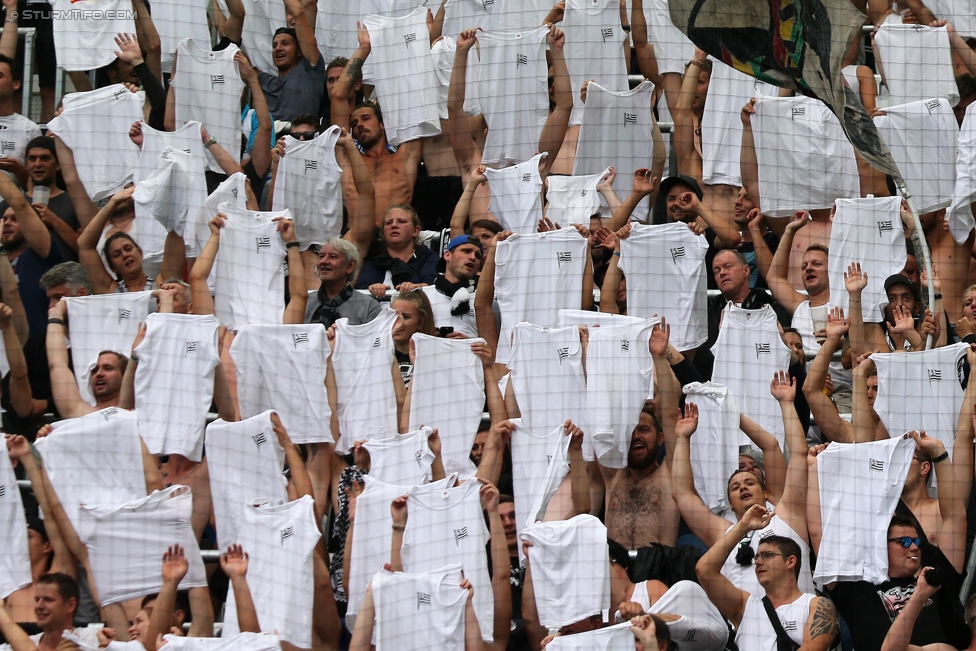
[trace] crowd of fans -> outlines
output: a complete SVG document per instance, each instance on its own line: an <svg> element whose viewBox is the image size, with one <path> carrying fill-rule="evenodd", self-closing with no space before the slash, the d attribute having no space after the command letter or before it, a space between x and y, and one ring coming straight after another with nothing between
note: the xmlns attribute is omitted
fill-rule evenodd
<svg viewBox="0 0 976 651"><path fill-rule="evenodd" d="M0 41L0 391L7 455L0 455L0 637L11 651L275 649L558 649L943 651L976 649L966 571L971 543L976 389L968 380L976 360L976 116L976 20L964 2L852 0L875 32L851 44L842 74L881 131L912 195L858 157L824 104L757 82L697 49L671 24L666 2L634 0L428 0L425 6L397 0L153 0L90 0L39 7L5 0ZM34 27L43 129L21 114L22 26ZM76 91L55 99L54 81L64 70Z"/></svg>

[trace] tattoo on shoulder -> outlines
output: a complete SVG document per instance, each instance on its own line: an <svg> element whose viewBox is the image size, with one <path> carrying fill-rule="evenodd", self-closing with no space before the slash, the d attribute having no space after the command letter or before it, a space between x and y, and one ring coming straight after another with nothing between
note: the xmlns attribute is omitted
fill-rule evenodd
<svg viewBox="0 0 976 651"><path fill-rule="evenodd" d="M828 635L835 638L839 632L836 608L830 600L822 597L818 597L816 608L810 622L810 636L812 640L824 635Z"/></svg>

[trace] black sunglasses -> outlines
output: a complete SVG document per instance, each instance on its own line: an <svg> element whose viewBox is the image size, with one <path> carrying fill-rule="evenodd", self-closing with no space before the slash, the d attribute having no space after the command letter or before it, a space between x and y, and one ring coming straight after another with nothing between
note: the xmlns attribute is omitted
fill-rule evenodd
<svg viewBox="0 0 976 651"><path fill-rule="evenodd" d="M904 548L910 548L913 544L917 547L920 547L921 543L920 537L901 536L887 539L889 543L890 542L897 542Z"/></svg>
<svg viewBox="0 0 976 651"><path fill-rule="evenodd" d="M316 131L299 131L295 132L291 132L289 135L296 139L304 141L314 139L316 135Z"/></svg>

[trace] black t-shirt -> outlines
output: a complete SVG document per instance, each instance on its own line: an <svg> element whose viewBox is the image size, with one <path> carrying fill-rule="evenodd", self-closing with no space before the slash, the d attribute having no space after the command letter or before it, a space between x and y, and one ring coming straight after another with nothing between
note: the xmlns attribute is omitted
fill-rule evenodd
<svg viewBox="0 0 976 651"><path fill-rule="evenodd" d="M395 351L396 360L398 364L405 387L405 388L409 388L414 369L414 364L410 361L409 354Z"/></svg>
<svg viewBox="0 0 976 651"><path fill-rule="evenodd" d="M890 580L878 585L865 582L839 582L829 593L839 612L849 626L857 651L880 651L891 624L914 592L917 583L914 577ZM958 597L961 578L940 550L926 543L923 547L923 565L942 568L944 575L943 586L924 606L913 628L911 644L921 646L937 643L949 644L958 649L965 649L970 643L969 631L964 622L958 604Z"/></svg>

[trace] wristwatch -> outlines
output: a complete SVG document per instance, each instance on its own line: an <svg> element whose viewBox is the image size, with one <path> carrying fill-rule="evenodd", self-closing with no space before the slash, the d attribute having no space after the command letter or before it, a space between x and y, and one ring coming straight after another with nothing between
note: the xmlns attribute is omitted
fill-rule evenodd
<svg viewBox="0 0 976 651"><path fill-rule="evenodd" d="M209 149L212 145L217 144L218 142L215 138L211 136L208 141L204 142L205 147Z"/></svg>

